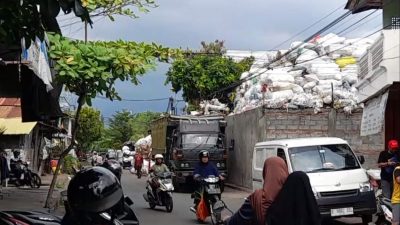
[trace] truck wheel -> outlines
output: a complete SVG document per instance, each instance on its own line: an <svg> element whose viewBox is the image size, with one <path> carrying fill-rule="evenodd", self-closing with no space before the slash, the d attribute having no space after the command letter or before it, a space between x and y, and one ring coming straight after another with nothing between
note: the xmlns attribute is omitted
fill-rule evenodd
<svg viewBox="0 0 400 225"><path fill-rule="evenodd" d="M362 224L364 225L368 225L371 221L372 223L372 215L364 215L360 218L362 218Z"/></svg>
<svg viewBox="0 0 400 225"><path fill-rule="evenodd" d="M173 179L172 183L173 183L175 193L176 192L181 192L181 184L178 183L176 179Z"/></svg>

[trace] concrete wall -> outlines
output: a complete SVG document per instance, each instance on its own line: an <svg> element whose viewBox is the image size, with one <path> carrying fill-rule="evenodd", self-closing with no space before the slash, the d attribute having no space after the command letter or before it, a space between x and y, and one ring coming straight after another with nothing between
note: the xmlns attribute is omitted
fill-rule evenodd
<svg viewBox="0 0 400 225"><path fill-rule="evenodd" d="M325 110L315 115L312 109L298 110L265 110L264 113L262 108L257 108L250 111L227 117L227 125L226 134L228 144L233 139L235 143L234 151L229 151L228 163L229 177L229 182L242 187L252 188L252 155L254 146L257 142L278 139L309 137L322 137L326 136L339 137L348 141L357 154L363 154L366 158L365 168L374 167L376 163L379 152L384 148L384 137L383 133L367 137L360 137L360 127L362 115L361 111L354 112L350 115L346 115L342 112L338 112L329 110Z"/></svg>

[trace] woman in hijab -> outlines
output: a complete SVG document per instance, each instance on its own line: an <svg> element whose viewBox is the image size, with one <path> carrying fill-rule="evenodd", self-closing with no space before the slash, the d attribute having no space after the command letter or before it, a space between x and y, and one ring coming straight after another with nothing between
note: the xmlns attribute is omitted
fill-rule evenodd
<svg viewBox="0 0 400 225"><path fill-rule="evenodd" d="M288 176L288 169L286 164L282 158L278 157L272 157L265 160L263 170L263 175L264 183L262 189L257 190L246 199L244 203L241 207L232 217L225 221L225 225L264 225L266 216L269 208L274 201L276 197L279 193Z"/></svg>
<svg viewBox="0 0 400 225"><path fill-rule="evenodd" d="M289 175L281 191L273 203L269 208L266 219L266 224L271 225L321 225L321 217L318 206L311 187L309 179L306 173L300 171L296 171Z"/></svg>

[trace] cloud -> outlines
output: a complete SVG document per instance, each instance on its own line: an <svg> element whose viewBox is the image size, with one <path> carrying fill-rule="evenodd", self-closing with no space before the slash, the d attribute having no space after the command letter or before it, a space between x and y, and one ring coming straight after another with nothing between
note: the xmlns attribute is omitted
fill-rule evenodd
<svg viewBox="0 0 400 225"><path fill-rule="evenodd" d="M347 11L343 9L347 0L217 0L157 0L158 8L153 9L147 14L140 14L141 18L134 20L129 18L117 17L115 22L103 19L94 24L94 28L89 30L89 38L93 40L114 40L119 39L150 42L154 42L172 47L193 48L199 48L201 41L212 41L216 39L225 40L228 49L243 50L268 50L297 33L334 10L342 7L322 22L300 36L294 40L302 40ZM171 95L169 88L163 85L165 79L164 75L167 70L167 66L161 66L159 70L142 78L143 84L133 88L131 84L119 84L121 95L126 98L146 98L150 95L156 97ZM380 23L381 18L379 16L370 22L345 35L351 37L360 37ZM111 113L117 109L130 105L126 103L104 103L104 101L96 101L96 105L104 111ZM135 104L134 110L159 110L167 107L162 104L152 104L147 105ZM349 25L366 14L352 15L347 19ZM72 37L77 38L83 38L83 30L81 30ZM337 25L337 31L343 30L346 26ZM72 26L72 31L78 29L82 24ZM291 43L287 42L280 48L287 48ZM68 34L70 29L63 30Z"/></svg>

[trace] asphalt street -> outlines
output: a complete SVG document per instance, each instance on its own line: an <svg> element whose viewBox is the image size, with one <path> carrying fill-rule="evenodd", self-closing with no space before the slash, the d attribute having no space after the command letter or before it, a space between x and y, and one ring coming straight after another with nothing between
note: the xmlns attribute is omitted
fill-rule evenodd
<svg viewBox="0 0 400 225"><path fill-rule="evenodd" d="M124 174L122 178L122 182L125 194L132 198L134 205L133 207L142 225L167 225L171 224L178 225L183 225L198 224L194 213L192 213L189 209L193 204L193 200L190 196L190 193L173 193L174 208L171 213L166 212L165 208L157 206L154 210L150 209L148 203L144 200L143 195L145 192L145 188L147 177L143 177L139 179L134 175L124 170ZM229 208L235 211L240 207L243 202L243 199L249 195L248 193L228 188L226 188L222 196L223 199ZM332 223L334 225L345 225L349 224L356 225L360 224L361 220L357 218L344 218ZM206 221L211 224L210 218Z"/></svg>

